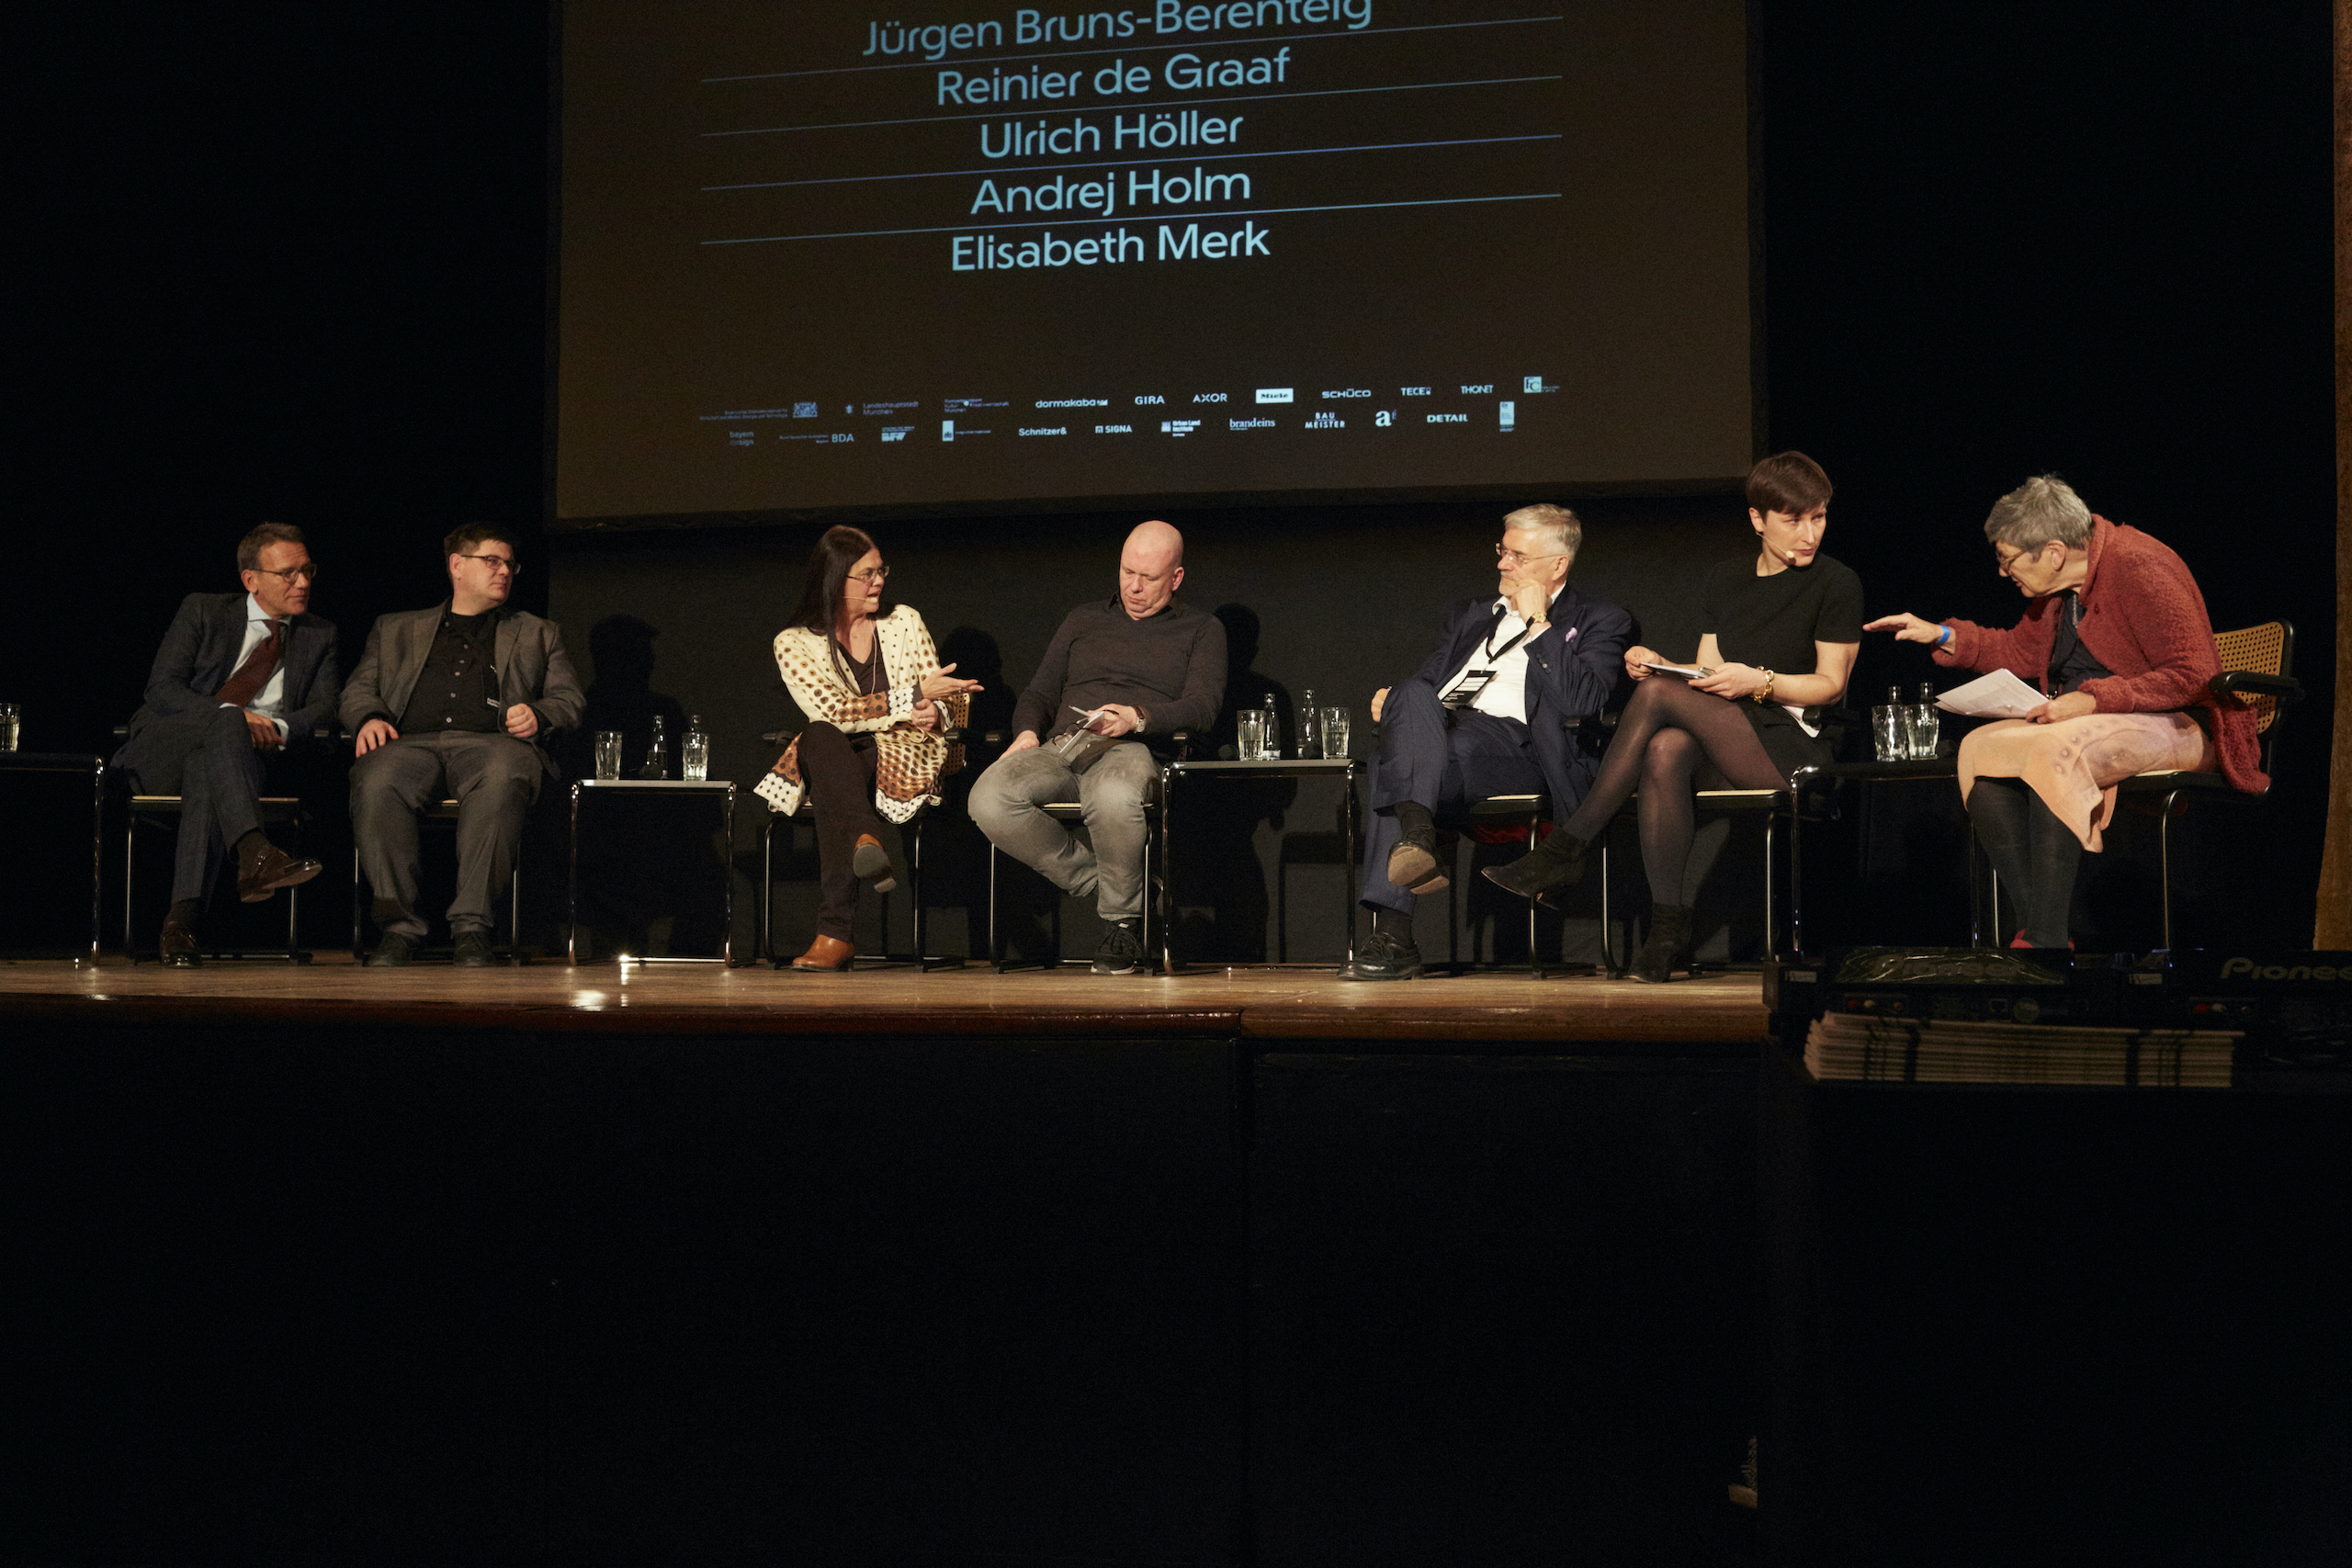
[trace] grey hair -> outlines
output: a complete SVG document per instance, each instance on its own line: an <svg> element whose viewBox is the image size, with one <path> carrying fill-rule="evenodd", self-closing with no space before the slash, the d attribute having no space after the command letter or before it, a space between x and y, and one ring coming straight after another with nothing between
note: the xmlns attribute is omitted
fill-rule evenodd
<svg viewBox="0 0 2352 1568"><path fill-rule="evenodd" d="M1988 541L2030 553L2055 540L2072 548L2084 547L2091 532L2091 513L2074 490L2055 475L2043 475L2031 479L1996 502L1985 521L1984 532Z"/></svg>
<svg viewBox="0 0 2352 1568"><path fill-rule="evenodd" d="M1507 513L1502 521L1505 529L1518 528L1538 532L1544 536L1550 552L1567 557L1571 564L1580 548L1582 533L1581 522L1570 509L1552 503L1538 503L1522 507Z"/></svg>
<svg viewBox="0 0 2352 1568"><path fill-rule="evenodd" d="M262 551L272 544L306 544L301 531L294 525L273 522L264 522L252 528L240 541L235 554L240 571L258 570Z"/></svg>

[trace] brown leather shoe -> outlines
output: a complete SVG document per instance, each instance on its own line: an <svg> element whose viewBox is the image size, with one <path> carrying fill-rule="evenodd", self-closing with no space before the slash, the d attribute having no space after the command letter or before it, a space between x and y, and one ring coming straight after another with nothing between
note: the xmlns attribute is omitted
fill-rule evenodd
<svg viewBox="0 0 2352 1568"><path fill-rule="evenodd" d="M174 967L197 967L201 962L196 936L191 927L183 921L167 918L162 927L159 943L159 956L164 965Z"/></svg>
<svg viewBox="0 0 2352 1568"><path fill-rule="evenodd" d="M842 974L849 973L854 964L854 947L849 942L821 933L817 935L808 952L790 962L789 968L795 971L814 973Z"/></svg>
<svg viewBox="0 0 2352 1568"><path fill-rule="evenodd" d="M266 901L276 889L305 883L322 872L322 863L312 860L295 860L266 840L256 853L242 857L237 879L240 900L248 903Z"/></svg>

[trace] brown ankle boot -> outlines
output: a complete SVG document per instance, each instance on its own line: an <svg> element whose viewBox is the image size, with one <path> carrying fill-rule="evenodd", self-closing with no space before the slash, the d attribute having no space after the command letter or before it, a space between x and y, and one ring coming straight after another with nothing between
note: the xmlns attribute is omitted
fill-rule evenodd
<svg viewBox="0 0 2352 1568"><path fill-rule="evenodd" d="M860 834L855 841L853 864L854 874L861 880L868 882L877 894L888 894L897 886L895 872L888 854L876 838L871 834Z"/></svg>
<svg viewBox="0 0 2352 1568"><path fill-rule="evenodd" d="M820 932L815 938L809 949L791 962L789 968L795 971L814 973L842 974L850 972L854 964L854 950L853 944Z"/></svg>

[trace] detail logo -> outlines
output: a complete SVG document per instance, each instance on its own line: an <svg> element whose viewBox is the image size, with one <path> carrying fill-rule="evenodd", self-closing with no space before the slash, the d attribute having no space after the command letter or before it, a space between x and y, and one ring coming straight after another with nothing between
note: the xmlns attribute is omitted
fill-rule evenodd
<svg viewBox="0 0 2352 1568"><path fill-rule="evenodd" d="M1294 388L1260 388L1255 390L1255 401L1261 405L1291 403L1294 400Z"/></svg>

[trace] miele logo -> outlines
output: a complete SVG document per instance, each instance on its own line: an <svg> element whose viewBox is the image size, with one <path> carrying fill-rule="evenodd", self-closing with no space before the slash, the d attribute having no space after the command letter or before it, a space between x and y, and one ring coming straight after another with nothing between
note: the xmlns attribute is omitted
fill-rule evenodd
<svg viewBox="0 0 2352 1568"><path fill-rule="evenodd" d="M2352 983L2352 965L2271 964L2257 965L2248 958L2240 956L2228 959L2222 967L2219 977L2224 980L2240 977L2260 980L2292 980Z"/></svg>

